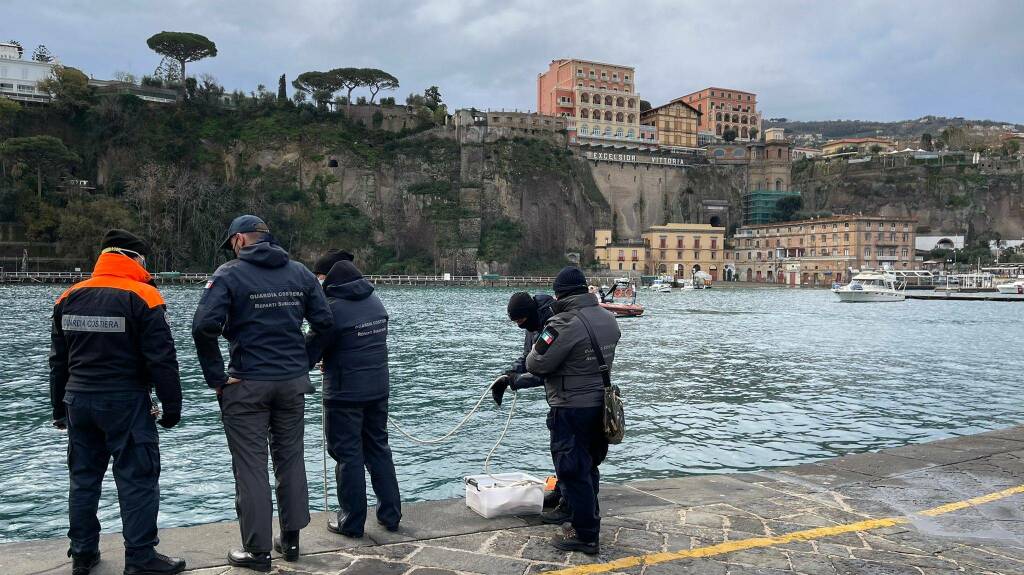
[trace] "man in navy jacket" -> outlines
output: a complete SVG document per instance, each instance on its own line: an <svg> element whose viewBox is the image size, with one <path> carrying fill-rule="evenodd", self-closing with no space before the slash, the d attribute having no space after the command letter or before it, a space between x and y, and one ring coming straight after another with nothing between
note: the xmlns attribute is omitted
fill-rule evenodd
<svg viewBox="0 0 1024 575"><path fill-rule="evenodd" d="M351 261L343 260L335 263L326 277L324 287L333 316L333 328L325 333L311 333L307 338L308 365L310 369L323 359L324 380L325 426L329 453L336 462L336 477L341 510L336 521L328 521L328 529L334 533L357 538L363 536L367 510L364 466L369 472L372 486L378 502L377 521L390 531L397 531L402 514L399 490L387 433L389 385L388 352L387 346L388 314L373 288Z"/></svg>

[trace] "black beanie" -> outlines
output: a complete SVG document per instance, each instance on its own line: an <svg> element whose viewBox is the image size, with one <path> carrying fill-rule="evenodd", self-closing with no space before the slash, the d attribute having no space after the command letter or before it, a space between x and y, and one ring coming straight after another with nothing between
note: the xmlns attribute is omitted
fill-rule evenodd
<svg viewBox="0 0 1024 575"><path fill-rule="evenodd" d="M325 285L339 285L351 282L364 277L361 272L350 260L341 260L335 263L326 275Z"/></svg>
<svg viewBox="0 0 1024 575"><path fill-rule="evenodd" d="M513 320L520 320L529 318L536 313L538 307L534 299L529 293L523 292L517 292L512 295L508 303L507 310L509 318Z"/></svg>
<svg viewBox="0 0 1024 575"><path fill-rule="evenodd" d="M110 229L104 236L101 247L101 251L110 248L116 248L128 250L135 252L143 256L149 256L149 248L148 244L138 237L130 232L120 229Z"/></svg>
<svg viewBox="0 0 1024 575"><path fill-rule="evenodd" d="M337 249L329 249L326 253L316 260L313 270L314 275L327 275L335 264L340 261L347 261L351 262L355 259L352 254L346 251Z"/></svg>
<svg viewBox="0 0 1024 575"><path fill-rule="evenodd" d="M588 289L587 279L581 270L573 266L569 266L562 269L556 277L553 283L553 287L556 297L560 298L587 293Z"/></svg>

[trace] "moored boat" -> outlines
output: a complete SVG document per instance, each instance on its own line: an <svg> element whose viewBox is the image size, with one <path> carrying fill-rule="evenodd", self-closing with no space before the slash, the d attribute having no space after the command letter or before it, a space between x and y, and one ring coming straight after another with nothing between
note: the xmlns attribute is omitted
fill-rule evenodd
<svg viewBox="0 0 1024 575"><path fill-rule="evenodd" d="M905 300L905 294L901 285L896 283L894 275L884 270L879 271L862 271L853 276L849 284L831 289L842 301L851 303L858 302L892 302Z"/></svg>
<svg viewBox="0 0 1024 575"><path fill-rule="evenodd" d="M615 280L613 288L607 292L602 291L599 295L599 298L601 307L613 313L617 317L637 317L642 316L645 310L644 306L636 303L636 290L632 281L628 278L619 278Z"/></svg>

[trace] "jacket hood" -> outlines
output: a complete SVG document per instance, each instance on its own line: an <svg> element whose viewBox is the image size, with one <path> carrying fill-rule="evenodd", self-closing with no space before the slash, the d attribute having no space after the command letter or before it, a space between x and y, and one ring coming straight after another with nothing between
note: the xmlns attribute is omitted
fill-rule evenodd
<svg viewBox="0 0 1024 575"><path fill-rule="evenodd" d="M101 276L101 275L122 277L140 282L147 283L151 280L151 276L140 264L130 257L122 254L109 252L102 254L98 258L93 271L93 276Z"/></svg>
<svg viewBox="0 0 1024 575"><path fill-rule="evenodd" d="M265 241L242 248L238 255L239 259L261 267L272 268L276 268L286 265L289 261L289 255L283 248L278 245Z"/></svg>
<svg viewBox="0 0 1024 575"><path fill-rule="evenodd" d="M370 282L363 278L360 278L346 283L334 284L327 283L324 287L325 294L329 297L350 300L362 300L367 298L373 293L375 288Z"/></svg>
<svg viewBox="0 0 1024 575"><path fill-rule="evenodd" d="M585 293L566 297L556 301L551 305L552 309L555 314L561 313L567 311L577 310L598 305L597 299L590 293Z"/></svg>
<svg viewBox="0 0 1024 575"><path fill-rule="evenodd" d="M544 294L538 294L533 297L536 308L529 318L520 327L530 332L537 332L553 314L552 307L556 300L552 296Z"/></svg>

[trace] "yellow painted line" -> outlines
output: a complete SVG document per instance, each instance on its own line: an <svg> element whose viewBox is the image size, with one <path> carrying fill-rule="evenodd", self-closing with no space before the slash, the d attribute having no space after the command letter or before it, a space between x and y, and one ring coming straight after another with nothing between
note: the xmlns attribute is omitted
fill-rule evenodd
<svg viewBox="0 0 1024 575"><path fill-rule="evenodd" d="M777 536L752 538L726 542L709 546L671 552L664 552L620 558L611 562L576 566L560 570L545 572L549 575L589 575L644 565L651 565L689 558L710 557L748 549L769 547L799 541L805 541L824 538L852 532L866 531L910 523L911 517L889 517L833 526L809 529ZM1024 485L921 511L915 514L932 517L995 501L1024 492Z"/></svg>

